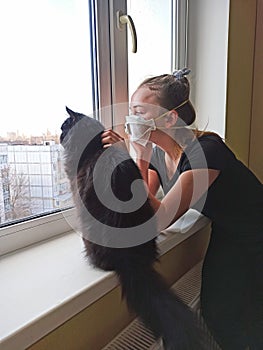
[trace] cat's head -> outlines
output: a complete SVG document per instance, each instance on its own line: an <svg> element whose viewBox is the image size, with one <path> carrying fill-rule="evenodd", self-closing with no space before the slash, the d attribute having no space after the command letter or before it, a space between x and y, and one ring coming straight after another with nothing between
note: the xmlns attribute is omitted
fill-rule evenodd
<svg viewBox="0 0 263 350"><path fill-rule="evenodd" d="M66 107L67 112L69 116L64 122L61 127L62 132L60 137L60 141L64 149L63 155L65 168L66 172L70 178L74 178L85 163L92 159L94 155L104 150L101 138L101 135L104 130L103 126L100 122L93 118L80 113L75 112Z"/></svg>
<svg viewBox="0 0 263 350"><path fill-rule="evenodd" d="M79 141L92 140L96 136L104 131L104 128L100 122L93 118L85 115L81 113L75 112L66 106L66 110L69 116L63 123L61 127L62 132L60 136L60 142L65 148L69 142L72 143L78 140Z"/></svg>

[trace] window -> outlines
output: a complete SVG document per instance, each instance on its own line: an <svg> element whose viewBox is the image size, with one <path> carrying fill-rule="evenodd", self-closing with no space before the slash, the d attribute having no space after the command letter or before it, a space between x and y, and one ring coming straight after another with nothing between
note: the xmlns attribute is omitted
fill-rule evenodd
<svg viewBox="0 0 263 350"><path fill-rule="evenodd" d="M63 165L61 150L59 143L60 127L66 116L65 109L66 105L75 110L99 118L106 127L123 126L124 117L128 112L129 94L146 75L172 71L174 67L175 55L175 19L177 4L183 2L172 0L127 0L110 0L106 1L92 0L37 0L11 0L0 4L0 29L5 35L1 37L2 54L0 67L2 99L1 112L6 117L0 133L0 167L6 171L1 172L0 184L5 183L4 191L0 190L1 225L0 234L0 254L2 254L15 248L37 241L53 235L70 230L74 223L73 209L61 211L72 206L71 196ZM130 53L130 34L125 25L117 28L117 11L130 14L134 20L138 37L138 50L136 54ZM14 202L14 195L18 191L21 200ZM27 230L33 233L27 235Z"/></svg>
<svg viewBox="0 0 263 350"><path fill-rule="evenodd" d="M32 176L44 176L49 173L53 178L52 186L57 186L56 165L61 155L61 149L59 143L60 126L66 116L65 105L88 114L93 112L92 93L92 81L90 57L89 33L89 1L79 0L60 1L56 0L23 1L17 0L12 0L7 2L1 2L0 9L0 18L1 42L2 51L0 68L2 99L2 113L5 122L1 125L0 143L7 146L5 154L0 154L0 163L9 167L8 180L10 184L10 191L17 192L17 183L10 179L17 177L24 178L24 183L19 186L29 186L28 210L29 216L35 212L36 201L40 202L47 197L46 191L50 194L54 190L50 189L43 191L35 186ZM2 223L12 223L12 218L7 212L2 214ZM21 216L15 219L25 219L25 211L20 211ZM57 153L57 157L53 157L53 153ZM48 204L48 210L53 208ZM41 184L45 185L46 179Z"/></svg>
<svg viewBox="0 0 263 350"><path fill-rule="evenodd" d="M128 14L129 13L133 19L136 26L136 30L138 38L138 50L136 54L134 54L129 50L128 62L129 76L129 91L130 95L145 78L151 75L156 75L166 73L170 73L173 68L173 56L174 52L173 47L173 30L172 32L174 18L173 13L174 1L130 0L127 3ZM128 36L129 47L131 47L131 36Z"/></svg>
<svg viewBox="0 0 263 350"><path fill-rule="evenodd" d="M138 37L138 51L135 56L129 49L128 61L129 79L129 96L134 91L141 81L150 76L172 72L176 69L182 68L187 66L187 49L188 27L188 0L168 0L164 1L156 0L129 0L127 3L127 11L134 21L136 26L136 30ZM128 42L130 48L132 43L131 36L128 36Z"/></svg>
<svg viewBox="0 0 263 350"><path fill-rule="evenodd" d="M0 21L2 54L0 67L2 99L2 113L5 121L2 125L0 135L0 207L1 211L0 254L71 229L70 219L73 210L57 213L58 210L72 206L69 186L64 172L61 151L59 143L60 126L66 117L65 106L87 114L92 114L95 109L112 103L111 99L107 100L107 92L111 83L111 79L105 79L106 73L102 77L98 67L103 67L100 56L102 51L105 61L110 63L110 47L108 33L110 7L108 1L82 0L70 0L66 1L52 0L26 1L13 0L0 4ZM107 75L111 77L111 70L107 68ZM100 36L103 36L103 50ZM38 217L47 212L48 216ZM21 223L21 219L30 219ZM97 42L101 43L99 48Z"/></svg>

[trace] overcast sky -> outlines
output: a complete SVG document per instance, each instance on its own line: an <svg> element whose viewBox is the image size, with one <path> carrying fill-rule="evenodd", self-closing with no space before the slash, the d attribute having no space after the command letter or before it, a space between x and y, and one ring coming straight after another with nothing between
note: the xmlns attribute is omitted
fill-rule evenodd
<svg viewBox="0 0 263 350"><path fill-rule="evenodd" d="M88 0L9 0L0 2L0 41L1 45L0 66L0 92L1 120L0 135L5 136L6 131L18 131L25 134L40 134L48 129L52 131L59 131L61 123L66 116L65 105L84 113L92 113L91 99L89 39L88 10Z"/></svg>
<svg viewBox="0 0 263 350"><path fill-rule="evenodd" d="M87 114L92 114L92 104L90 62L89 14L87 0L9 0L0 2L0 42L1 46L0 65L0 94L1 118L0 135L4 137L7 131L17 131L21 134L41 134L47 130L59 132L61 124L66 117L65 104L77 111ZM135 22L138 38L138 51L135 55L129 51L129 68L130 92L133 92L140 82L147 76L155 74L169 73L171 68L171 8L170 1L165 2L161 0L128 0L128 11L132 16ZM147 26L145 26L145 16L147 12ZM130 33L127 34L130 42Z"/></svg>

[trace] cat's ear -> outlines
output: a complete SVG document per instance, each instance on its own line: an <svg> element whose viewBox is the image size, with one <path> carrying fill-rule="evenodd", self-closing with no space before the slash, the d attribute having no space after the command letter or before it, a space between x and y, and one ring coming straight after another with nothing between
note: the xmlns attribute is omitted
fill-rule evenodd
<svg viewBox="0 0 263 350"><path fill-rule="evenodd" d="M76 113L66 106L66 110L70 117L71 117L74 121L76 117Z"/></svg>

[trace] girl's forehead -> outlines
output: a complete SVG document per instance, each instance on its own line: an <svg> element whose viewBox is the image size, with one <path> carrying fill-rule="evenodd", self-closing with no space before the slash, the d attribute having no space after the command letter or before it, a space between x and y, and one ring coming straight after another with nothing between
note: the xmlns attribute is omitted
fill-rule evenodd
<svg viewBox="0 0 263 350"><path fill-rule="evenodd" d="M150 90L149 88L145 87L141 87L134 92L131 98L130 108L131 107L135 108L137 106L142 106L146 107L152 105L159 105L157 98L156 92Z"/></svg>

